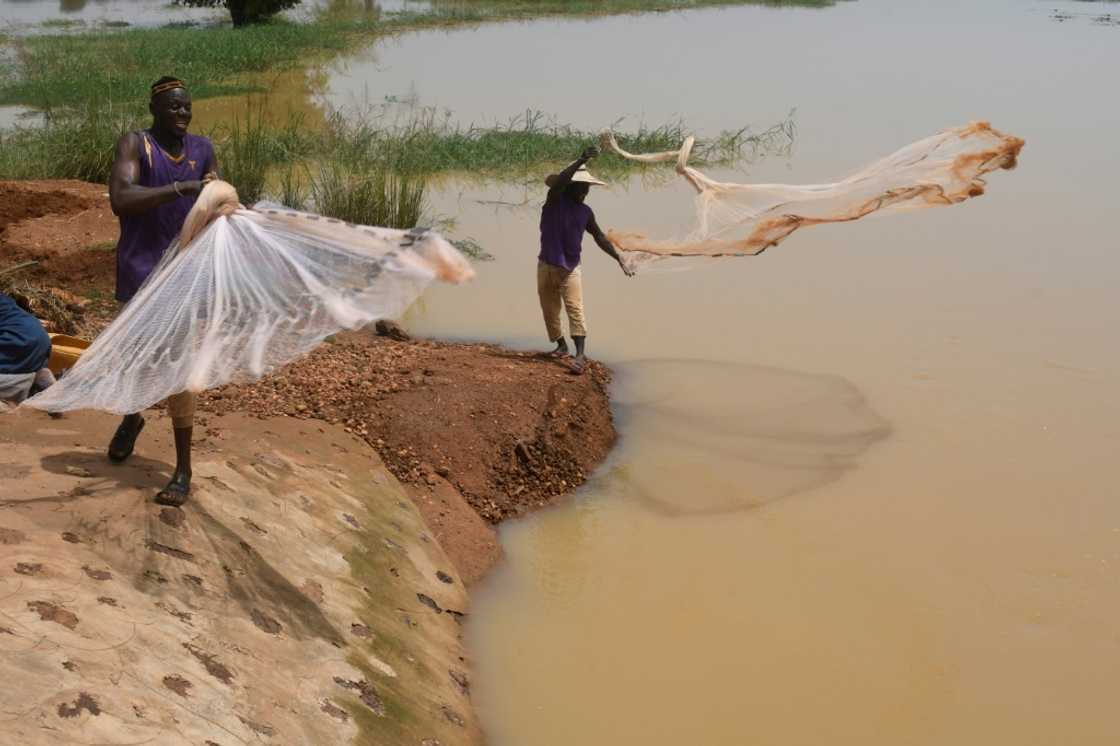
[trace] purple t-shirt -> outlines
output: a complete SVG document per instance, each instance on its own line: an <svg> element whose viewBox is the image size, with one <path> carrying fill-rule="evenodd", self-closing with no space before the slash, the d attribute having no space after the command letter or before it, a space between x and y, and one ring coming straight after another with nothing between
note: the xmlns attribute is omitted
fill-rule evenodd
<svg viewBox="0 0 1120 746"><path fill-rule="evenodd" d="M186 216L196 201L196 195L187 195L136 215L123 215L119 217L121 235L117 245L117 300L127 302L132 298L180 231ZM159 187L182 181L201 180L205 170L213 161L213 146L206 137L186 134L181 158L174 159L161 149L148 130L136 133L140 139L140 172L138 185L146 187Z"/></svg>
<svg viewBox="0 0 1120 746"><path fill-rule="evenodd" d="M571 272L580 265L583 235L593 217L593 212L587 205L560 195L546 202L542 210L540 222L541 244L539 260Z"/></svg>

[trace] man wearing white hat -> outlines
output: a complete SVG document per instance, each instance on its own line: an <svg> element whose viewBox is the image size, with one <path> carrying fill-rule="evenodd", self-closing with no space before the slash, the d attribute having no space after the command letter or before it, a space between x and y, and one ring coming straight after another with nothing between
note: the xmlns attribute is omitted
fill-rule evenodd
<svg viewBox="0 0 1120 746"><path fill-rule="evenodd" d="M580 265L583 233L589 233L601 249L618 262L627 277L633 274L596 222L593 211L584 202L591 185L606 185L603 181L592 176L584 164L599 154L598 148L591 146L586 149L578 159L558 174L549 175L545 181L549 189L540 219L541 245L537 272L539 297L549 340L557 345L550 354L559 357L567 355L569 351L561 326L561 306L566 311L576 355L571 364L572 373L582 373L585 365L585 341L587 332L583 309Z"/></svg>

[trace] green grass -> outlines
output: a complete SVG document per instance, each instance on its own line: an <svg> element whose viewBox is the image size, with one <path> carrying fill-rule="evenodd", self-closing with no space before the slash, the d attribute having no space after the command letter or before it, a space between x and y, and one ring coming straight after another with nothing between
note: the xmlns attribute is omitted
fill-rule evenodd
<svg viewBox="0 0 1120 746"><path fill-rule="evenodd" d="M266 123L266 100L250 98L234 121L207 133L214 140L223 177L234 185L245 202L253 202L266 193L294 207L306 201L310 187L319 194L315 201L341 206L344 196L336 193L344 184L357 183L357 171L380 171L424 177L445 173L510 180L534 180L569 163L589 144L597 142L599 133L547 122L540 114L529 113L506 124L486 127L463 127L423 114L401 125L375 118L347 118L334 113L322 128L308 128L297 113L279 125ZM147 121L132 108L90 106L53 115L44 126L0 132L0 179L69 178L106 184L117 140L124 131L144 127ZM691 163L695 165L732 164L745 157L785 153L794 143L795 129L792 117L765 130L741 129L698 140ZM681 122L657 127L615 132L623 148L639 152L676 150L689 132ZM595 161L595 170L608 177L650 168L606 153ZM321 165L315 173L310 164Z"/></svg>
<svg viewBox="0 0 1120 746"><path fill-rule="evenodd" d="M111 105L100 106L88 104L76 110L68 110L51 117L45 126L20 129L9 132L0 132L0 178L15 179L69 178L98 183L107 183L109 170L114 156L116 143L122 133L142 126L137 114L131 109L121 109Z"/></svg>
<svg viewBox="0 0 1120 746"><path fill-rule="evenodd" d="M231 26L142 28L88 33L29 36L18 41L19 62L0 84L0 104L25 104L46 111L90 101L98 101L146 108L148 86L162 75L173 74L188 81L195 99L259 89L248 77L255 73L288 69L346 50L353 45L355 33L375 31L376 24L368 20L334 20L325 16L319 21L303 24L279 20L235 30Z"/></svg>
<svg viewBox="0 0 1120 746"><path fill-rule="evenodd" d="M67 19L48 19L43 21L40 25L45 28L69 29L79 27L85 25L83 21Z"/></svg>
<svg viewBox="0 0 1120 746"><path fill-rule="evenodd" d="M298 210L306 210L310 196L310 176L305 176L306 168L302 169L299 165L290 162L280 171L277 181L275 197L283 205Z"/></svg>
<svg viewBox="0 0 1120 746"><path fill-rule="evenodd" d="M272 151L273 138L266 137L267 128L265 122L264 101L256 103L250 103L244 116L236 115L229 127L228 136L217 140L216 154L223 178L236 188L242 202L248 205L259 200L264 192L268 167L277 158Z"/></svg>
<svg viewBox="0 0 1120 746"><path fill-rule="evenodd" d="M18 53L15 63L0 56L0 104L27 104L46 114L47 126L0 132L0 178L71 178L106 183L116 140L122 132L147 126L146 93L149 83L166 72L187 78L196 99L261 89L265 74L305 66L368 41L373 35L429 26L551 15L597 15L740 4L823 7L834 3L830 0L436 0L425 13L363 14L340 1L305 24L279 20L236 30L228 26L183 26L32 36L16 40L0 35L0 45L14 45ZM249 99L245 112L208 133L216 143L224 176L235 184L246 202L267 193L289 203L306 203L314 181L323 200L330 191L327 182L352 180L336 164L364 164L380 172L422 176L450 172L500 178L535 178L570 161L599 134L549 122L533 111L503 125L480 127L454 125L422 111L405 124L373 118L330 117L323 128L310 128L296 115L280 126L265 123L263 99ZM769 130L728 132L698 143L693 160L696 165L732 162L745 154L781 151L793 142L792 120ZM636 151L675 150L687 133L682 123L618 133L623 146ZM608 154L596 161L596 170L611 176L642 167ZM306 163L325 164L314 177Z"/></svg>
<svg viewBox="0 0 1120 746"><path fill-rule="evenodd" d="M310 187L311 198L317 213L352 223L406 229L420 225L425 205L426 181L422 176L391 171L383 166L333 159L321 165L317 174L312 177Z"/></svg>
<svg viewBox="0 0 1120 746"><path fill-rule="evenodd" d="M530 112L506 124L486 127L467 127L437 122L430 118L420 118L401 128L374 130L368 146L397 168L428 173L452 172L505 177L521 175L541 176L545 169L566 165L588 145L598 142L599 133L581 130L567 125L550 123L539 113ZM792 120L757 134L746 128L697 141L692 162L698 165L733 162L749 151L793 140ZM616 133L623 148L637 152L676 150L689 133L684 124L679 123ZM595 163L596 170L605 174L620 174L642 168L638 164L606 152Z"/></svg>
<svg viewBox="0 0 1120 746"><path fill-rule="evenodd" d="M0 104L24 104L47 112L92 101L144 107L149 84L162 75L173 74L189 81L195 99L260 90L253 76L322 61L371 41L376 35L437 26L449 26L489 21L563 15L585 16L737 5L828 7L834 0L435 0L429 11L389 14L363 13L341 3L317 14L310 22L302 23L280 19L236 29L228 25L171 26L28 36L17 40L0 37L0 44L15 45L19 61L0 70Z"/></svg>

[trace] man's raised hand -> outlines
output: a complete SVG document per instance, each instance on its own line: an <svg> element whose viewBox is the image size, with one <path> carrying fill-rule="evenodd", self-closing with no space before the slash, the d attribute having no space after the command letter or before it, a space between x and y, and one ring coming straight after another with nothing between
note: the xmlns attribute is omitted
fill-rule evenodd
<svg viewBox="0 0 1120 746"><path fill-rule="evenodd" d="M591 160L599 155L600 151L598 147L594 145L586 147L581 156L581 159L585 161Z"/></svg>

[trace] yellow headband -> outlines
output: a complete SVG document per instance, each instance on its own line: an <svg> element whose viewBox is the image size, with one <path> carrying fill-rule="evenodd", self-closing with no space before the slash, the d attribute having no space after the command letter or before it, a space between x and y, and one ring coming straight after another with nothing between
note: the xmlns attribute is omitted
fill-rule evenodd
<svg viewBox="0 0 1120 746"><path fill-rule="evenodd" d="M151 90L151 98L154 98L162 93L179 88L183 88L185 91L185 86L182 81L176 79L156 86L153 86Z"/></svg>

